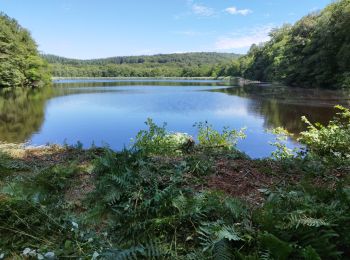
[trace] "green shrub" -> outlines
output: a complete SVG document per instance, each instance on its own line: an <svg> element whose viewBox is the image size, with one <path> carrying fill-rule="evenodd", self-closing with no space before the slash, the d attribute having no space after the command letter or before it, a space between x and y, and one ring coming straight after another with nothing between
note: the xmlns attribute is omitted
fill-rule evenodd
<svg viewBox="0 0 350 260"><path fill-rule="evenodd" d="M190 136L186 134L180 133L171 133L166 130L166 123L163 124L163 126L159 126L154 123L152 119L148 118L145 123L149 129L147 130L141 130L137 135L133 145L133 148L147 155L180 155L184 151L190 149L194 142Z"/></svg>
<svg viewBox="0 0 350 260"><path fill-rule="evenodd" d="M270 143L271 145L276 147L277 149L273 152L272 153L272 157L277 160L285 160L294 158L296 155L297 149L292 149L288 148L286 142L288 138L292 136L287 130L281 127L280 127L270 130L271 133L275 135L275 142Z"/></svg>
<svg viewBox="0 0 350 260"><path fill-rule="evenodd" d="M301 118L308 125L308 130L301 133L300 136L299 141L307 146L308 151L312 154L323 158L327 161L345 162L350 160L350 110L341 106L335 106L339 111L334 118L325 126L319 123L314 124L310 123L306 117Z"/></svg>
<svg viewBox="0 0 350 260"><path fill-rule="evenodd" d="M210 148L219 148L234 149L239 139L242 139L246 137L244 133L244 129L238 130L240 131L235 130L231 130L227 127L224 127L222 133L214 129L212 125L207 122L200 122L195 124L198 130L198 137L199 145Z"/></svg>

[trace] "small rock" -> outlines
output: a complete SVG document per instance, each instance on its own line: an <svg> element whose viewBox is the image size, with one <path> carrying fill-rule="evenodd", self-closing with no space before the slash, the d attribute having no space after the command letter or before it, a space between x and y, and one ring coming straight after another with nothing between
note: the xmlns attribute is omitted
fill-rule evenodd
<svg viewBox="0 0 350 260"><path fill-rule="evenodd" d="M22 253L25 257L26 256L31 252L31 249L29 248L25 248Z"/></svg>
<svg viewBox="0 0 350 260"><path fill-rule="evenodd" d="M36 250L32 250L29 252L29 256L35 257L37 255Z"/></svg>
<svg viewBox="0 0 350 260"><path fill-rule="evenodd" d="M53 252L47 252L44 256L45 258L50 259L55 259L55 253Z"/></svg>

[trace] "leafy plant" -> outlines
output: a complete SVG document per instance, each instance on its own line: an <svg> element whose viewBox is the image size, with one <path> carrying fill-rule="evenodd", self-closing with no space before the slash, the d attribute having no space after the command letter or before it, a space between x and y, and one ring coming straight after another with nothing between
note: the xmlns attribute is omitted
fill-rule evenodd
<svg viewBox="0 0 350 260"><path fill-rule="evenodd" d="M207 122L199 122L194 125L198 130L198 135L197 137L200 145L204 147L211 148L219 148L234 149L239 139L243 139L247 136L244 133L244 129L238 130L232 130L225 126L221 133L213 128L214 127Z"/></svg>
<svg viewBox="0 0 350 260"><path fill-rule="evenodd" d="M159 126L154 123L152 119L148 118L145 123L149 129L147 130L141 130L137 135L133 145L133 148L140 151L145 154L150 155L179 155L184 151L188 151L194 143L192 139L189 135L180 133L169 133L166 129L166 123L163 124L163 126Z"/></svg>
<svg viewBox="0 0 350 260"><path fill-rule="evenodd" d="M270 130L271 133L275 135L275 142L270 143L271 145L277 147L276 151L272 152L272 157L277 160L280 160L291 159L295 156L298 149L297 148L293 149L288 148L286 142L288 138L292 136L287 130L281 127L280 127Z"/></svg>
<svg viewBox="0 0 350 260"><path fill-rule="evenodd" d="M299 141L307 146L308 150L313 154L323 158L329 161L345 162L350 160L350 110L344 107L340 106L335 106L339 111L335 117L325 126L319 123L313 124L305 117L301 118L308 125L308 130L301 133L300 135Z"/></svg>

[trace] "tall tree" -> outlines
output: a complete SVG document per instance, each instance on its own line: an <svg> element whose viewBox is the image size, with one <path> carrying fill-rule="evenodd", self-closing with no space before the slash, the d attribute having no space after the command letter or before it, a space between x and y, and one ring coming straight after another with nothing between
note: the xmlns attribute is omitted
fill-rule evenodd
<svg viewBox="0 0 350 260"><path fill-rule="evenodd" d="M47 64L39 55L36 44L27 30L20 26L16 20L12 19L4 14L0 12L0 87L33 87L42 86L50 81L50 76Z"/></svg>

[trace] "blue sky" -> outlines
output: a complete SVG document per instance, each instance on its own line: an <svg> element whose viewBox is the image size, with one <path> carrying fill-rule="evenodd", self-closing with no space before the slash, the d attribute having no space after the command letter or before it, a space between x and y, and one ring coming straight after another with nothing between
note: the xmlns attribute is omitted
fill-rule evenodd
<svg viewBox="0 0 350 260"><path fill-rule="evenodd" d="M30 30L39 46L40 51L72 58L91 58L130 55L183 52L211 51L245 53L251 44L268 40L268 33L270 29L288 23L293 23L308 13L324 8L332 0L197 0L31 0L0 0L0 10L19 21L21 25Z"/></svg>

